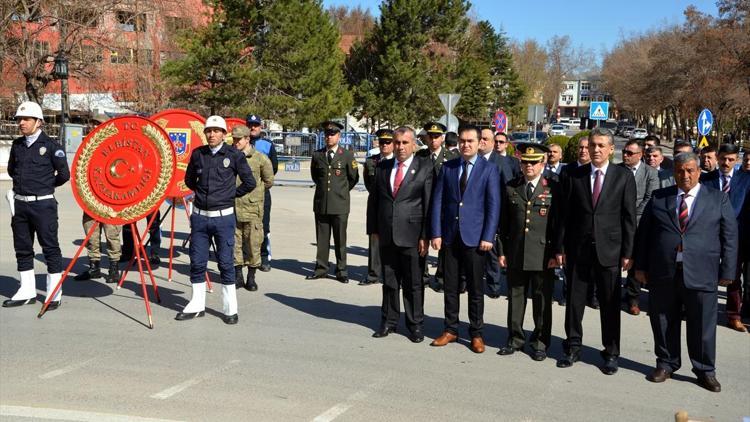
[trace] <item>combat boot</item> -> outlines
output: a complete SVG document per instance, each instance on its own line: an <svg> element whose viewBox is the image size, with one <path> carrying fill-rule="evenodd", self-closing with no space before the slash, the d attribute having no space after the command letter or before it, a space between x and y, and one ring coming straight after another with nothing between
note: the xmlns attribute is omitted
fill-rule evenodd
<svg viewBox="0 0 750 422"><path fill-rule="evenodd" d="M242 270L243 266L235 266L235 284L236 288L240 288L244 286L244 279Z"/></svg>
<svg viewBox="0 0 750 422"><path fill-rule="evenodd" d="M107 275L106 282L109 283L118 283L120 278L120 274L118 262L111 260L110 263L108 277Z"/></svg>
<svg viewBox="0 0 750 422"><path fill-rule="evenodd" d="M245 288L250 291L256 291L258 290L258 286L255 280L255 277L257 268L252 267L248 267L247 282L246 280Z"/></svg>
<svg viewBox="0 0 750 422"><path fill-rule="evenodd" d="M90 260L89 269L73 278L77 281L81 281L100 278L102 276L100 266L100 261Z"/></svg>

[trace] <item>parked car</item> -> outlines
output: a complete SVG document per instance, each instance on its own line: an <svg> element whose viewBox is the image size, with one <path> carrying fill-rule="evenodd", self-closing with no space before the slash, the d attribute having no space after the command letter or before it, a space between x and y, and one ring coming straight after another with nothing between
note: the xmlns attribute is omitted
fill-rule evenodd
<svg viewBox="0 0 750 422"><path fill-rule="evenodd" d="M547 133L542 131L536 131L535 136L535 142L538 143L544 144L546 142L549 137Z"/></svg>
<svg viewBox="0 0 750 422"><path fill-rule="evenodd" d="M631 140L632 139L645 139L648 135L648 133L646 129L642 128L636 128L634 129L633 129L630 135Z"/></svg>
<svg viewBox="0 0 750 422"><path fill-rule="evenodd" d="M580 127L581 120L578 118L577 118L570 120L570 121L568 125L569 128L576 128Z"/></svg>
<svg viewBox="0 0 750 422"><path fill-rule="evenodd" d="M551 136L567 135L566 134L566 126L561 124L554 124L550 127L549 134Z"/></svg>
<svg viewBox="0 0 750 422"><path fill-rule="evenodd" d="M529 133L527 132L514 132L510 134L511 138L511 141L515 143L516 142L527 142L529 139Z"/></svg>
<svg viewBox="0 0 750 422"><path fill-rule="evenodd" d="M621 133L621 136L628 138L631 136L632 132L635 128L634 126L627 126L625 127L624 127Z"/></svg>

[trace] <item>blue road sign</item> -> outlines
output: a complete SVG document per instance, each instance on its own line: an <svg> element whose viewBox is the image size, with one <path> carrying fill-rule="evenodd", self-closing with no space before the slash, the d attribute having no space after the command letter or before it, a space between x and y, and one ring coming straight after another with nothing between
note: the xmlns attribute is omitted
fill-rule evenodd
<svg viewBox="0 0 750 422"><path fill-rule="evenodd" d="M608 110L609 102L590 102L589 117L592 120L607 120L609 115Z"/></svg>
<svg viewBox="0 0 750 422"><path fill-rule="evenodd" d="M711 111L708 109L703 109L699 115L697 121L697 125L699 133L703 136L705 136L709 134L713 125L713 117Z"/></svg>

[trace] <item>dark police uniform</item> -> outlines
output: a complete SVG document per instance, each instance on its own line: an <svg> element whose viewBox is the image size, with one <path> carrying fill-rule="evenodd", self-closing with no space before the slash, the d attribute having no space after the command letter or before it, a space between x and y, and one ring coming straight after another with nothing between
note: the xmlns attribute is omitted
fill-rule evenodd
<svg viewBox="0 0 750 422"><path fill-rule="evenodd" d="M261 257L262 263L260 267L261 271L270 271L271 250L270 235L270 224L271 206L272 202L270 189L266 189L264 195L264 206L263 219L264 239L261 245ZM278 158L275 146L270 140L263 138L251 139L251 142L257 151L261 152L266 155L270 159L272 166L274 175L278 172ZM260 125L262 122L260 117L256 115L249 115L246 119L247 125L254 124Z"/></svg>
<svg viewBox="0 0 750 422"><path fill-rule="evenodd" d="M547 269L548 261L555 257L552 249L553 231L556 226L558 212L555 202L559 195L560 186L558 182L541 174L530 196L528 192L528 181L523 177L514 179L504 187L501 217L498 233L501 240L498 244L499 256L505 256L508 269L509 293L508 322L509 335L506 347L501 349L500 354L511 354L525 345L523 322L527 299L526 292L530 290L533 307L533 317L535 328L530 339L535 361L544 359L551 340L551 304L554 281L554 269ZM534 144L520 144L519 148L523 151L522 160L541 161L546 146Z"/></svg>
<svg viewBox="0 0 750 422"><path fill-rule="evenodd" d="M367 232L369 238L368 259L368 273L366 279L359 284L363 285L376 283L382 281L382 272L378 237L374 236ZM368 198L367 203L369 208L370 201L370 197L373 193L376 177L377 164L384 159L382 152L366 159L364 166L363 175L365 186L368 192ZM393 142L393 131L389 129L380 129L375 133L379 143L388 142ZM366 227L371 227L368 223Z"/></svg>
<svg viewBox="0 0 750 422"><path fill-rule="evenodd" d="M338 146L334 149L331 160L325 147L314 152L311 161L311 175L316 187L314 197L313 210L315 214L317 252L315 269L312 277L317 278L326 276L329 265L328 258L330 243L331 231L333 235L337 262L336 276L339 281L348 282L348 276L346 262L346 233L348 216L350 209L350 191L359 181L358 164L352 152Z"/></svg>
<svg viewBox="0 0 750 422"><path fill-rule="evenodd" d="M185 175L185 185L195 192L193 212L190 217L191 227L190 259L191 263L191 283L203 283L209 256L209 248L211 237L215 242L218 265L221 275L221 283L225 285L234 285L235 279L233 257L235 222L234 208L235 198L245 195L255 188L256 183L251 170L243 154L228 144L222 143L220 148L214 155L208 145L204 145L193 151ZM236 176L239 176L242 183L236 187Z"/></svg>

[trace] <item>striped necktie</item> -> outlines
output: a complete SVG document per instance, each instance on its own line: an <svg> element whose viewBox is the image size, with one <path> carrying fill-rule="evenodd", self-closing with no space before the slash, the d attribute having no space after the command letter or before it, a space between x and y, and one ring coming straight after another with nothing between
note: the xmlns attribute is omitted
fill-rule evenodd
<svg viewBox="0 0 750 422"><path fill-rule="evenodd" d="M679 216L678 218L680 227L680 231L684 233L689 220L688 207L686 201L687 197L689 197L688 193L681 194L681 199L679 212Z"/></svg>
<svg viewBox="0 0 750 422"><path fill-rule="evenodd" d="M722 192L727 193L727 195L730 191L730 184L731 176L727 175L722 175L722 184L723 184L722 188Z"/></svg>

